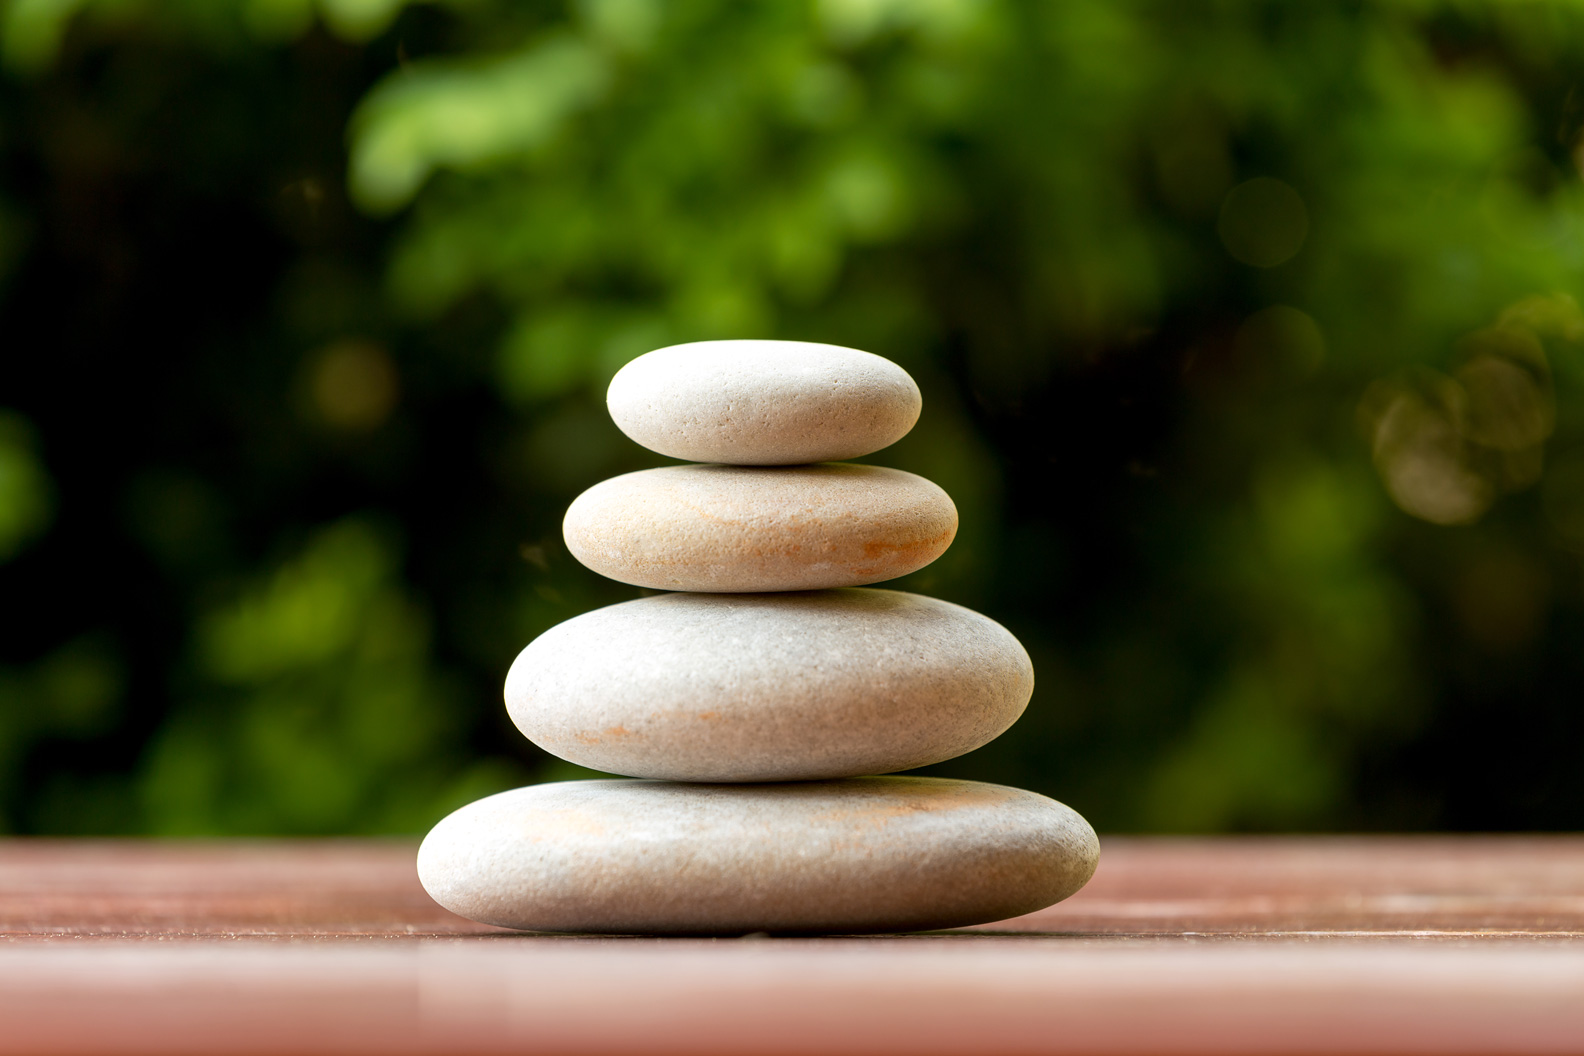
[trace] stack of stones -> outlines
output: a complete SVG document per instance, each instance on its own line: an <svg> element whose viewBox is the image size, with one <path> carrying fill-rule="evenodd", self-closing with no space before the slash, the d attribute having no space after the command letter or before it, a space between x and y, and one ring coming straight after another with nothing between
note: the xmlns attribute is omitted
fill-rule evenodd
<svg viewBox="0 0 1584 1056"><path fill-rule="evenodd" d="M1033 691L1032 665L1018 641L998 623L958 605L907 593L858 587L918 570L942 554L955 536L958 513L944 490L910 472L838 461L871 453L900 439L916 422L922 402L912 378L890 361L852 349L800 342L720 341L673 346L639 357L615 375L607 402L617 425L632 439L661 454L702 463L634 472L600 483L575 500L564 519L565 543L582 564L626 584L672 592L616 604L561 623L526 646L506 678L510 717L530 740L558 757L598 770L643 779L569 781L515 789L472 803L439 822L423 843L417 861L422 884L441 905L477 921L533 931L674 934L887 932L948 927L998 920L1048 906L1080 889L1095 869L1099 845L1089 825L1067 806L1026 791L978 782L882 775L947 760L991 741L1019 718Z"/></svg>

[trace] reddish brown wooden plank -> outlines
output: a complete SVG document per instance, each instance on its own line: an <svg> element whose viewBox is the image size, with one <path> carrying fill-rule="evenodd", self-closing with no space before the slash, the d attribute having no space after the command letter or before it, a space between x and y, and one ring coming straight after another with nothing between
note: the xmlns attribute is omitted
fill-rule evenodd
<svg viewBox="0 0 1584 1056"><path fill-rule="evenodd" d="M989 928L918 936L853 939L642 940L520 936L460 921L429 903L414 881L411 844L366 842L213 844L0 842L0 1053L496 1053L1037 1053L1407 1053L1584 1052L1584 914L1584 838L1422 839L1109 840L1096 881L1068 904Z"/></svg>
<svg viewBox="0 0 1584 1056"><path fill-rule="evenodd" d="M408 841L36 841L0 841L0 937L210 937L365 936L494 932L442 910L421 889L414 870L416 844Z"/></svg>
<svg viewBox="0 0 1584 1056"><path fill-rule="evenodd" d="M1407 931L1564 937L1584 932L1584 837L1417 837L1401 838L1108 839L1097 876L1078 896L1056 907L990 929L1106 935L1326 933ZM300 842L0 841L0 935L138 936L441 935L496 932L446 913L427 898L416 881L413 845L406 842L351 841Z"/></svg>
<svg viewBox="0 0 1584 1056"><path fill-rule="evenodd" d="M1568 836L1499 837L1149 839L1107 841L1095 880L1073 900L1016 922L1033 928L1070 927L1088 934L1196 934L1249 936L1315 932L1324 935L1397 932L1542 938L1584 935L1584 838Z"/></svg>

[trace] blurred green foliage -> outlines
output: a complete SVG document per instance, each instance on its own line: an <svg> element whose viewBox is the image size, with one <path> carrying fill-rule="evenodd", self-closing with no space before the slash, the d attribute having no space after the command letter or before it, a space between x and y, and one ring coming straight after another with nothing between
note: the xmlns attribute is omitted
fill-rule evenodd
<svg viewBox="0 0 1584 1056"><path fill-rule="evenodd" d="M9 559L46 528L51 516L50 482L36 455L36 441L27 420L14 412L0 412L0 560Z"/></svg>
<svg viewBox="0 0 1584 1056"><path fill-rule="evenodd" d="M451 806L508 784L572 772L526 746L504 720L497 685L516 650L554 622L634 593L577 568L558 543L559 512L576 492L615 472L660 463L619 436L600 405L610 374L634 355L679 340L768 335L849 344L894 358L921 380L927 410L915 434L873 459L929 475L958 500L964 529L947 557L897 585L962 601L1006 622L1030 647L1040 684L1027 717L1000 741L935 771L1027 785L1069 801L1107 830L1577 827L1584 823L1584 728L1574 703L1584 644L1584 321L1576 300L1584 273L1584 4L1417 0L1368 5L1087 0L828 0L821 2L394 0L11 0L0 5L0 275L10 338L0 436L0 592L27 626L0 653L0 823L22 831L265 832L420 831Z"/></svg>

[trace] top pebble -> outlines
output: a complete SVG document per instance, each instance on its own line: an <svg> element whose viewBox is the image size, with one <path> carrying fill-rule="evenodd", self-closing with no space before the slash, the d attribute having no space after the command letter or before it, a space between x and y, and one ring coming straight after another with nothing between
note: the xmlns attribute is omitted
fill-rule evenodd
<svg viewBox="0 0 1584 1056"><path fill-rule="evenodd" d="M903 369L880 356L840 346L792 341L724 340L681 344L652 351L626 364L611 381L607 402L613 420L626 435L646 448L677 459L743 465L790 465L857 458L887 447L905 435L919 418L922 402L918 387Z"/></svg>

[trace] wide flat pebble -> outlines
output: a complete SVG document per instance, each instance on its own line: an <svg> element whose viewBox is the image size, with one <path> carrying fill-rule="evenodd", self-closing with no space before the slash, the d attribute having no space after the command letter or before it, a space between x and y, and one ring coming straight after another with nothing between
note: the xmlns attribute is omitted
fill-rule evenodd
<svg viewBox="0 0 1584 1056"><path fill-rule="evenodd" d="M1034 688L1032 664L1016 638L999 624L964 607L923 596L873 588L785 594L668 594L617 604L562 622L522 650L506 679L505 698L511 718L530 741L564 759L608 773L689 781L756 782L846 777L910 769L962 755L994 739L1020 717Z"/></svg>
<svg viewBox="0 0 1584 1056"><path fill-rule="evenodd" d="M630 473L603 481L583 493L569 507L563 525L565 543L576 558L594 571L622 582L655 589L718 592L783 591L855 586L891 579L926 566L947 549L955 535L959 518L950 497L934 483L911 473L877 466L830 463L778 468L709 465L673 466Z"/></svg>
<svg viewBox="0 0 1584 1056"><path fill-rule="evenodd" d="M757 931L847 933L922 930L996 921L1040 909L1075 893L1092 875L1100 852L1094 832L1076 811L1033 792L982 783L927 778L869 777L830 782L731 786L612 780L544 784L500 793L463 807L438 823L420 846L417 871L426 890L441 905L471 920L532 931L667 934L743 934Z"/></svg>
<svg viewBox="0 0 1584 1056"><path fill-rule="evenodd" d="M918 386L902 368L879 356L842 346L792 341L728 340L689 343L660 349L632 360L614 376L606 400L613 419L625 434L648 449L683 460L750 465L782 465L858 458L894 443L913 427L922 409Z"/></svg>

